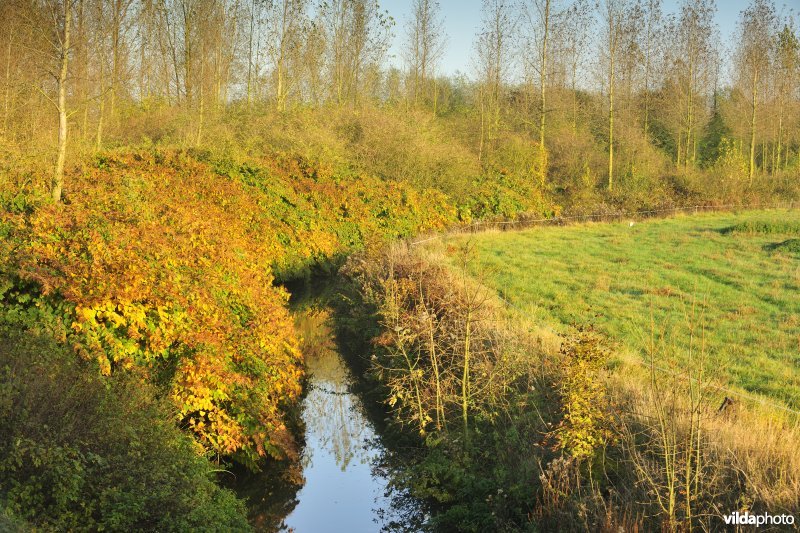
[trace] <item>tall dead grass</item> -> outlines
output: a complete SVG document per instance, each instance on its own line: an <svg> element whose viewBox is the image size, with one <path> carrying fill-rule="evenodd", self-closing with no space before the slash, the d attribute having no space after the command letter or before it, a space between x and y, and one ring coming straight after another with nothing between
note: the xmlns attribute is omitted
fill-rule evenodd
<svg viewBox="0 0 800 533"><path fill-rule="evenodd" d="M540 526L576 530L647 530L684 531L724 529L723 516L733 512L799 513L800 505L800 427L797 417L724 387L706 361L703 344L702 317L688 316L687 324L696 338L691 357L678 357L667 341L652 344L649 364L615 346L617 363L592 376L606 392L599 394L596 386L584 387L599 404L592 409L610 435L599 448L578 458L554 444L570 415L565 401L579 402L583 399L561 393L570 350L561 349L565 338L515 309L508 309L499 297L459 267L440 250L412 249L402 243L362 261L358 269L375 302L384 302L384 344L406 343L409 364L405 370L398 366L388 381L401 403L417 395L417 414L408 411L421 429L431 426L440 432L448 427L433 420L456 420L463 395L465 320L472 320L483 357L476 360L473 389L487 394L484 405L488 413L502 406L508 416L522 416L509 407L521 403L538 412L540 438L512 455L527 454L538 467L538 480L531 480L536 496L528 513ZM480 295L480 309L469 319L469 300L465 294ZM403 298L385 288L391 279L405 286ZM541 393L533 403L520 400L527 391L537 389ZM468 398L471 407L478 405L477 396ZM437 367L430 355L438 350ZM414 379L423 391L414 393ZM436 392L435 383L447 388Z"/></svg>

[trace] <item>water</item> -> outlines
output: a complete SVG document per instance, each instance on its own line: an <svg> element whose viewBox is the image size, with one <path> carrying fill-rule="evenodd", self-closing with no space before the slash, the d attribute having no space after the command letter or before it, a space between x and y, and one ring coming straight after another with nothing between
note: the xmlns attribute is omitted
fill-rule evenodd
<svg viewBox="0 0 800 533"><path fill-rule="evenodd" d="M306 427L306 444L302 457L303 474L306 483L297 495L298 504L285 520L285 524L299 533L323 531L372 532L380 529L379 509L389 509L390 503L385 496L386 480L373 473L372 465L378 460L382 451L374 430L365 415L360 399L350 391L351 378L333 340L327 310L312 310L298 318L298 328L305 337L306 366L309 374L308 391L302 405L302 417Z"/></svg>
<svg viewBox="0 0 800 533"><path fill-rule="evenodd" d="M308 532L346 531L354 533L379 531L404 520L399 514L408 515L409 509L399 510L387 493L387 480L381 473L380 462L387 454L374 427L367 417L361 399L351 390L352 378L335 342L330 321L330 311L324 307L307 307L295 312L295 321L303 342L303 349L308 374L307 393L301 404L301 417L305 427L305 442L299 466L302 470L301 485L280 481L278 473L268 471L238 484L237 491L248 498L251 511L251 520L258 530Z"/></svg>

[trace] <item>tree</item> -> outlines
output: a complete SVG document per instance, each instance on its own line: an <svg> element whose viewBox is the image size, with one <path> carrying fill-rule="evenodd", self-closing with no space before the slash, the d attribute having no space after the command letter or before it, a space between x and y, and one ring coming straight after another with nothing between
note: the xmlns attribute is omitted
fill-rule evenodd
<svg viewBox="0 0 800 533"><path fill-rule="evenodd" d="M644 53L644 83L643 94L644 98L643 107L643 130L646 136L649 136L650 105L651 93L654 85L653 74L654 61L658 52L658 45L661 38L663 17L661 0L646 0L641 6L645 21L642 39L641 47Z"/></svg>
<svg viewBox="0 0 800 533"><path fill-rule="evenodd" d="M563 37L563 59L567 65L570 87L570 92L572 96L572 122L573 134L577 134L578 118L578 99L579 67L583 60L594 20L591 13L591 7L587 0L575 0L566 12L561 30Z"/></svg>
<svg viewBox="0 0 800 533"><path fill-rule="evenodd" d="M106 78L105 64L106 60L105 53L107 33L104 11L104 2L100 1L96 3L96 40L95 44L97 48L99 69L98 87L99 93L98 97L99 105L95 146L97 151L102 147L103 129L105 114Z"/></svg>
<svg viewBox="0 0 800 533"><path fill-rule="evenodd" d="M677 99L678 114L680 118L677 134L676 164L687 168L696 161L698 124L703 122L708 112L707 104L709 93L709 89L716 74L715 27L713 20L715 5L713 0L686 1L682 4L678 19L671 21L668 30L676 45L670 48L672 54L669 59L670 69L674 77L674 85L678 88Z"/></svg>
<svg viewBox="0 0 800 533"><path fill-rule="evenodd" d="M3 39L5 42L0 41L4 53L3 70L4 80L3 103L3 124L2 131L5 138L10 137L9 124L11 114L12 82L12 53L14 46L14 21L11 20L14 13L10 5L6 5L0 8L0 16L9 26L8 31L2 31Z"/></svg>
<svg viewBox="0 0 800 533"><path fill-rule="evenodd" d="M329 41L329 75L332 99L339 105L349 102L354 105L358 103L368 71L381 61L387 49L391 28L394 22L387 12L381 10L379 4L372 0L334 0L322 5L321 18L324 22Z"/></svg>
<svg viewBox="0 0 800 533"><path fill-rule="evenodd" d="M309 22L308 30L302 43L301 56L303 87L303 100L317 106L324 98L323 82L327 43L327 38L324 24L318 15L316 19Z"/></svg>
<svg viewBox="0 0 800 533"><path fill-rule="evenodd" d="M505 0L483 0L481 29L475 43L479 90L480 138L478 158L482 161L487 146L493 143L500 126L502 92L506 83L509 69L509 50L511 37L516 21L510 4Z"/></svg>
<svg viewBox="0 0 800 533"><path fill-rule="evenodd" d="M770 51L775 21L774 5L768 0L753 0L752 4L742 12L740 23L740 36L737 54L740 82L747 91L750 105L749 113L750 119L750 126L748 178L752 184L755 170L755 156L757 111L764 89L766 74L769 69Z"/></svg>
<svg viewBox="0 0 800 533"><path fill-rule="evenodd" d="M65 0L52 4L53 18L55 22L55 38L53 45L58 58L57 93L57 109L59 122L58 131L58 149L56 166L52 189L52 198L57 203L61 201L62 195L68 136L68 126L67 85L69 73L69 61L72 51L70 39L71 35L73 0Z"/></svg>
<svg viewBox="0 0 800 533"><path fill-rule="evenodd" d="M608 102L608 178L607 187L609 191L613 190L614 172L614 101L617 78L617 64L619 60L620 43L623 38L624 26L624 15L628 5L627 0L605 0L603 4L597 4L604 23L603 46L603 57L606 73L606 87Z"/></svg>
<svg viewBox="0 0 800 533"><path fill-rule="evenodd" d="M546 160L547 156L545 143L546 137L546 119L547 109L546 102L548 79L548 50L549 38L552 31L555 7L552 0L533 0L526 6L525 13L531 33L529 40L537 58L533 65L533 69L538 73L540 94L539 103L539 159L540 181L544 183L546 176Z"/></svg>
<svg viewBox="0 0 800 533"><path fill-rule="evenodd" d="M426 94L430 80L435 78L435 69L444 52L446 40L440 6L436 0L414 0L412 10L414 15L408 22L407 28L406 61L410 79L411 98L416 106L419 102L420 96ZM434 114L436 103L434 97Z"/></svg>
<svg viewBox="0 0 800 533"><path fill-rule="evenodd" d="M222 109L228 103L229 89L232 82L232 77L236 64L239 42L241 34L240 21L243 17L241 0L229 0L222 3L221 7L218 11L218 20L215 26L214 67L214 100L216 109Z"/></svg>
<svg viewBox="0 0 800 533"><path fill-rule="evenodd" d="M797 91L798 68L800 61L800 42L788 21L777 35L775 53L776 75L778 79L778 128L776 158L776 169L780 169L782 161L781 157L784 144L784 122L787 103L791 100L791 95ZM784 165L788 160L788 143L786 143L787 156L783 159Z"/></svg>
<svg viewBox="0 0 800 533"><path fill-rule="evenodd" d="M280 0L272 4L268 18L269 29L267 50L272 63L274 94L277 109L285 112L288 95L297 82L296 65L299 61L298 56L300 52L302 35L307 27L306 20L306 0Z"/></svg>
<svg viewBox="0 0 800 533"><path fill-rule="evenodd" d="M111 44L112 60L111 77L109 90L110 96L110 109L112 116L114 115L123 71L127 66L127 59L126 55L127 47L126 37L128 33L129 19L129 13L133 0L112 0L111 5L111 18L110 22L111 30Z"/></svg>
<svg viewBox="0 0 800 533"><path fill-rule="evenodd" d="M248 107L252 104L255 79L258 74L258 51L260 47L260 27L263 16L261 12L262 8L262 4L257 0L251 0L248 16L249 20L248 43L247 49L248 53L247 58L246 97Z"/></svg>

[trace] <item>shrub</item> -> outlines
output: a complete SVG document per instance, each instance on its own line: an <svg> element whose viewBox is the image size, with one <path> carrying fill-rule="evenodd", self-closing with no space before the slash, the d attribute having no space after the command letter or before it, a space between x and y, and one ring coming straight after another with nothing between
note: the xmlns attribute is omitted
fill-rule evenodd
<svg viewBox="0 0 800 533"><path fill-rule="evenodd" d="M456 271L418 255L400 244L385 251L351 257L343 272L355 282L365 303L372 309L384 331L372 341L374 352L367 375L373 376L398 428L407 428L416 438L406 438L420 448L394 469L397 484L437 509L428 523L435 530L471 531L531 529L532 485L537 473L537 454L532 451L546 429L540 408L545 388L529 370L540 362L524 349L530 339L517 336L505 321L501 310L486 289L467 277L466 270ZM454 261L469 261L469 249L453 250ZM375 330L362 327L362 332Z"/></svg>
<svg viewBox="0 0 800 533"><path fill-rule="evenodd" d="M591 458L597 449L603 447L610 436L608 425L607 402L605 386L601 373L607 364L610 352L600 335L588 329L578 331L575 336L566 338L561 347L562 363L562 374L560 380L560 389L563 417L563 422L556 431L559 447L567 451L571 456L579 461Z"/></svg>
<svg viewBox="0 0 800 533"><path fill-rule="evenodd" d="M197 446L170 421L168 404L154 398L153 391L129 375L101 378L95 367L79 360L68 350L43 337L17 333L3 334L0 340L0 503L6 510L0 524L26 520L31 526L45 530L248 531L243 505L232 493L214 485L212 464L197 454Z"/></svg>
<svg viewBox="0 0 800 533"><path fill-rule="evenodd" d="M440 193L424 192L372 176L342 176L300 157L280 153L260 161L234 162L200 150L103 153L87 171L69 177L77 193L69 194L63 206L42 202L32 209L0 211L0 302L4 314L29 314L28 327L48 313L48 329L56 339L70 344L84 359L98 361L103 374L140 370L145 381L157 382L173 400L179 423L193 432L205 448L221 456L232 456L252 467L263 456L294 457L298 451L285 422L285 409L298 398L303 371L297 340L286 307L288 293L274 283L276 271L287 278L370 240L395 238L442 226L456 216Z"/></svg>

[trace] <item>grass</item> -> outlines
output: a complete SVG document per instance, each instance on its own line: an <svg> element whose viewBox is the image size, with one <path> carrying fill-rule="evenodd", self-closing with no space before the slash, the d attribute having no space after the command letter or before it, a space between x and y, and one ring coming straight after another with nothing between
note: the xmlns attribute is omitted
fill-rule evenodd
<svg viewBox="0 0 800 533"><path fill-rule="evenodd" d="M722 229L723 234L724 233L768 234L766 235L783 234L800 235L800 223L792 220L786 220L764 219L759 219L747 220L739 222L731 226Z"/></svg>
<svg viewBox="0 0 800 533"><path fill-rule="evenodd" d="M444 243L454 264L459 256L458 246L468 241L474 245L474 258L468 267L476 277L503 296L526 318L561 331L573 324L592 324L621 345L624 352L644 359L651 333L670 344L676 354L687 353L690 325L702 323L706 351L714 373L723 383L776 399L794 408L800 408L800 263L791 246L780 245L797 236L796 228L800 228L800 210L765 210L734 213L698 215L640 222L598 223L561 227L539 227L523 231L447 237Z"/></svg>
<svg viewBox="0 0 800 533"><path fill-rule="evenodd" d="M767 245L766 249L768 250L794 254L796 255L800 255L800 239L796 238L788 239L784 241Z"/></svg>

